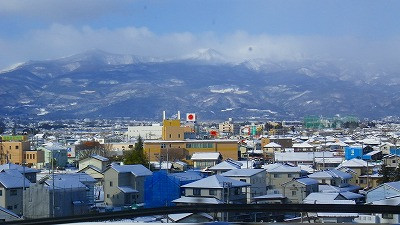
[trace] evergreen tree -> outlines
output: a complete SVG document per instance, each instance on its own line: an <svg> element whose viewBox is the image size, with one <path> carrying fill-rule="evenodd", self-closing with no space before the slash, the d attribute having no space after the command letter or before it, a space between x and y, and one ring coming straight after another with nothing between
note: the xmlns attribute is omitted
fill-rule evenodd
<svg viewBox="0 0 400 225"><path fill-rule="evenodd" d="M136 144L135 142L135 146L134 149L130 150L127 151L124 157L124 164L128 165L135 164L142 164L142 165L147 167L149 163L149 162L144 152L143 143L143 141L141 137L139 135L139 137Z"/></svg>
<svg viewBox="0 0 400 225"><path fill-rule="evenodd" d="M395 170L394 173L393 177L393 181L400 181L400 163Z"/></svg>
<svg viewBox="0 0 400 225"><path fill-rule="evenodd" d="M378 180L379 185L380 184L390 182L394 180L394 172L392 168L389 167L388 168L384 162L381 166L380 171L379 169L378 173L383 176Z"/></svg>

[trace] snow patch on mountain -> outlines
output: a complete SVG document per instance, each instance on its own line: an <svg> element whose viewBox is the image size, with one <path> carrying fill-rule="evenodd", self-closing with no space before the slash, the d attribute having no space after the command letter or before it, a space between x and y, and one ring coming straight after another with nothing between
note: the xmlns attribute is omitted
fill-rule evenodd
<svg viewBox="0 0 400 225"><path fill-rule="evenodd" d="M213 93L223 94L230 93L237 94L241 95L239 94L245 94L249 92L246 90L241 90L238 88L225 88L219 89L216 87L212 86L208 87L210 88L210 92Z"/></svg>

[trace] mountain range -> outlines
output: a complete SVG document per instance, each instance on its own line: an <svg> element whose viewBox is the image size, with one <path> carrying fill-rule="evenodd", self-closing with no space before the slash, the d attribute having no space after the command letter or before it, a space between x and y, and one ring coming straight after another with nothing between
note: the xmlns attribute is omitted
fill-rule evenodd
<svg viewBox="0 0 400 225"><path fill-rule="evenodd" d="M283 119L287 120L296 119L309 115L320 115L329 117L336 115L352 115L361 118L376 118L400 114L400 80L397 73L371 68L367 65L339 61L308 60L290 61L274 61L263 59L257 59L238 61L232 60L212 49L202 49L185 57L167 59L105 53L100 50L93 50L71 56L53 60L29 61L18 65L13 68L0 72L0 116L14 116L36 118L99 118L128 117L139 120L160 120L164 109L169 113L174 113L179 110L184 113L192 112L197 113L199 120L224 120L230 117L237 119Z"/></svg>

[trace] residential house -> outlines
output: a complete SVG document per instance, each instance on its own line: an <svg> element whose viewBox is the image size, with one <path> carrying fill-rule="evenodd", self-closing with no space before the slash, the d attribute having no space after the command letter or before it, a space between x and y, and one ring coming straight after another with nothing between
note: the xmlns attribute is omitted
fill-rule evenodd
<svg viewBox="0 0 400 225"><path fill-rule="evenodd" d="M369 175L373 174L373 170L374 164L368 162L361 159L354 158L352 159L343 161L336 169L343 171L350 169L354 172L353 174L353 178L349 180L349 183L353 185L357 185L361 187L361 188L365 188L367 187L367 183L366 181L365 183L363 179L360 180L360 176L369 174Z"/></svg>
<svg viewBox="0 0 400 225"><path fill-rule="evenodd" d="M266 172L266 182L268 193L269 194L275 193L274 194L282 193L282 184L292 180L292 179L302 177L306 175L306 172L300 169L300 167L292 166L286 164L277 163L273 164L270 164L265 166Z"/></svg>
<svg viewBox="0 0 400 225"><path fill-rule="evenodd" d="M184 189L184 196L173 201L175 203L178 205L195 204L220 204L227 203L238 204L242 204L247 202L247 198L246 193L248 192L243 192L243 188L251 186L250 184L227 177L219 175L214 175L182 186ZM227 219L228 215L227 213L220 213L216 216L220 219ZM233 216L236 215L232 213L228 216Z"/></svg>
<svg viewBox="0 0 400 225"><path fill-rule="evenodd" d="M266 170L264 169L234 169L221 174L223 176L251 184L251 186L249 187L244 187L242 191L246 193L247 197L247 204L251 203L253 198L257 196L261 196L266 194L267 193L266 188Z"/></svg>
<svg viewBox="0 0 400 225"><path fill-rule="evenodd" d="M16 170L18 171L25 176L25 178L29 180L32 183L36 183L36 179L37 175L40 171L36 169L11 163L6 163L8 164L4 164L0 165L0 171L5 170Z"/></svg>
<svg viewBox="0 0 400 225"><path fill-rule="evenodd" d="M400 196L400 181L395 181L397 182L390 182L384 183L368 191L366 195L366 203L382 200L389 198Z"/></svg>
<svg viewBox="0 0 400 225"><path fill-rule="evenodd" d="M282 186L283 192L282 190L283 196L284 196L292 203L300 204L308 195L314 192L318 192L318 181L314 179L308 178L299 178L283 183Z"/></svg>
<svg viewBox="0 0 400 225"><path fill-rule="evenodd" d="M297 143L293 144L293 148L295 152L311 152L315 151L315 147L306 142L302 142L304 143Z"/></svg>
<svg viewBox="0 0 400 225"><path fill-rule="evenodd" d="M193 161L194 168L198 169L202 169L209 168L214 166L222 161L222 155L218 152L197 152L192 154L191 160Z"/></svg>
<svg viewBox="0 0 400 225"><path fill-rule="evenodd" d="M68 152L67 148L63 146L58 143L54 143L50 142L51 143L44 144L44 146L40 148L44 153L44 161L45 167L50 168L51 168L51 163L54 159L54 167L57 168L65 168L68 163Z"/></svg>
<svg viewBox="0 0 400 225"><path fill-rule="evenodd" d="M79 160L79 170L81 170L85 168L90 165L95 167L100 171L104 171L109 163L110 163L109 159L99 155L91 155L91 156L81 160Z"/></svg>
<svg viewBox="0 0 400 225"><path fill-rule="evenodd" d="M276 152L275 155L275 162L280 163L290 163L296 165L303 164L310 165L314 165L315 162L315 158L325 158L326 161L329 158L335 157L333 152L299 152L288 151L284 152Z"/></svg>
<svg viewBox="0 0 400 225"><path fill-rule="evenodd" d="M221 162L216 165L209 168L207 169L215 174L221 174L228 171L236 169L240 169L243 164L240 162L231 159L227 159Z"/></svg>
<svg viewBox="0 0 400 225"><path fill-rule="evenodd" d="M23 211L23 188L26 188L30 186L30 181L23 176L18 170L4 170L4 169L0 171L0 206L9 210L18 215L22 215Z"/></svg>
<svg viewBox="0 0 400 225"><path fill-rule="evenodd" d="M144 186L146 177L152 175L152 172L146 168L142 165L121 165L111 164L104 172L104 193L105 197L104 201L106 205L116 207L132 206L134 204L144 204L144 199L145 191Z"/></svg>
<svg viewBox="0 0 400 225"><path fill-rule="evenodd" d="M382 160L386 167L395 168L397 168L399 166L400 160L400 156L392 154L389 154L385 156L384 155L383 160Z"/></svg>
<svg viewBox="0 0 400 225"><path fill-rule="evenodd" d="M316 170L334 169L335 168L340 165L343 161L343 158L341 157L316 157L315 160L315 166Z"/></svg>
<svg viewBox="0 0 400 225"><path fill-rule="evenodd" d="M352 177L352 175L335 169L327 169L329 170L319 171L312 174L308 175L308 177L317 180L319 184L327 184L339 187L344 187L349 186L349 181Z"/></svg>
<svg viewBox="0 0 400 225"><path fill-rule="evenodd" d="M400 222L400 214L384 213L375 213L370 216L373 216L377 217L377 221L378 223L393 224L399 224ZM369 203L367 203L373 205L392 206L400 206L400 196L397 196L393 197L388 197L384 199L373 201Z"/></svg>
<svg viewBox="0 0 400 225"><path fill-rule="evenodd" d="M24 208L24 217L30 219L50 217L56 217L80 215L87 214L94 202L94 187L95 180L87 174L82 173L80 174L57 174L53 176L47 176L40 180L25 191L24 200L25 201Z"/></svg>

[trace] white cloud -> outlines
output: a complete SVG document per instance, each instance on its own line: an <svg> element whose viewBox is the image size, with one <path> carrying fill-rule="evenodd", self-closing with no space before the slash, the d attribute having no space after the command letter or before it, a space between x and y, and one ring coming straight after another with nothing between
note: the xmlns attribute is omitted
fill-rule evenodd
<svg viewBox="0 0 400 225"><path fill-rule="evenodd" d="M186 32L157 35L145 27L128 27L112 29L105 28L95 29L88 26L78 27L70 25L54 24L45 29L34 30L17 39L0 39L0 58L5 59L0 62L0 68L4 68L10 65L21 61L46 59L66 56L82 52L86 50L95 48L114 53L161 57L175 57L185 55L201 48L213 48L230 57L239 60L255 58L265 58L273 60L333 59L354 60L363 60L376 63L390 63L397 64L400 57L400 38L395 38L388 40L370 41L349 37L340 37L332 38L313 36L273 36L264 34L258 35L252 35L242 31L220 37L211 32L196 35Z"/></svg>

